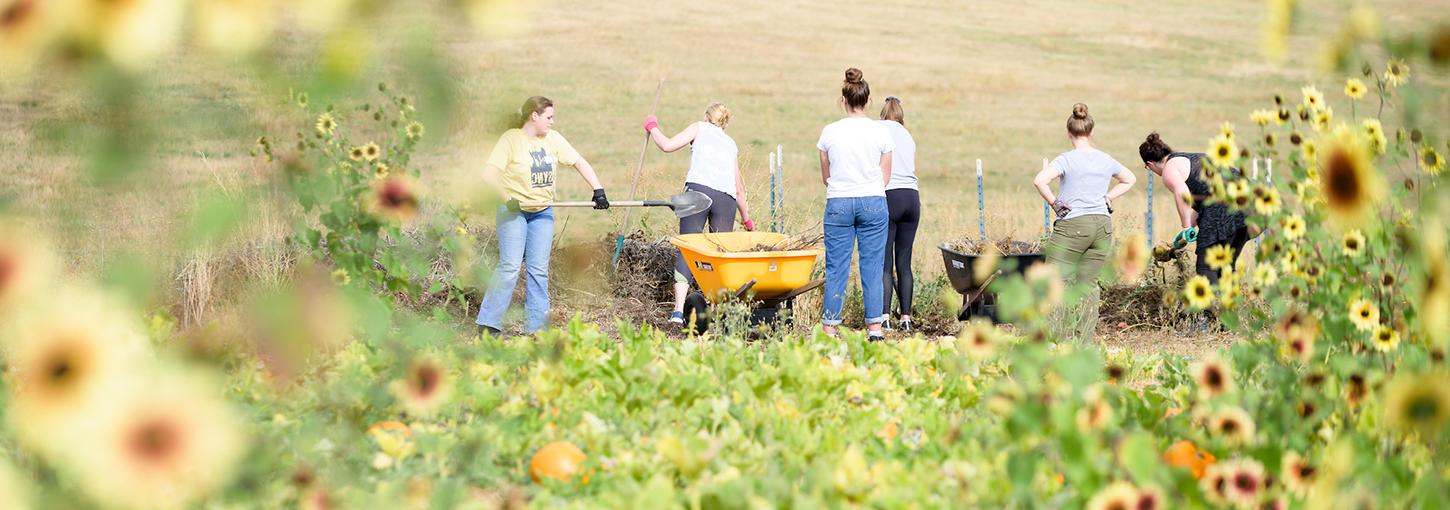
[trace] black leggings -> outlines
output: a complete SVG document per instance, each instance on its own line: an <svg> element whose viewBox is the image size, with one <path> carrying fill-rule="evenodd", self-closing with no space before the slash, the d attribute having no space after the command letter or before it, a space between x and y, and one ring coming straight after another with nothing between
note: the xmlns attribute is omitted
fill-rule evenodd
<svg viewBox="0 0 1450 510"><path fill-rule="evenodd" d="M1220 277L1220 271L1212 268L1207 261L1207 251L1214 246L1227 245L1231 247L1231 256L1230 265L1236 268L1238 258L1250 236L1246 227L1241 227L1229 238L1208 245L1198 244L1195 252L1196 256L1195 270L1196 274L1206 277L1210 283L1216 285Z"/></svg>
<svg viewBox="0 0 1450 510"><path fill-rule="evenodd" d="M708 221L709 232L732 232L734 223L737 204L734 198L725 193L703 185L692 183L686 183L685 191L696 191L707 195L712 201L709 209L687 217L680 218L679 234L685 234L702 233ZM676 272L678 273L676 281L683 281L693 283L693 278L682 254L677 254Z"/></svg>
<svg viewBox="0 0 1450 510"><path fill-rule="evenodd" d="M888 206L889 219L885 250L884 287L883 311L889 312L891 307L893 288L899 296L898 315L910 315L912 310L913 296L913 277L911 265L914 241L920 218L920 206L919 191L912 189L892 189L886 191Z"/></svg>

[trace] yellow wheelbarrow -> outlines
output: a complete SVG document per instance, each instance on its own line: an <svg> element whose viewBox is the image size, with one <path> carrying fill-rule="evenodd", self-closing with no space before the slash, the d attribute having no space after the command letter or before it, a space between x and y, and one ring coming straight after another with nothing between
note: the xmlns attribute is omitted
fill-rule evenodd
<svg viewBox="0 0 1450 510"><path fill-rule="evenodd" d="M706 332L710 321L709 306L733 299L745 299L751 306L753 324L766 323L779 320L781 311L793 311L793 298L822 286L825 279L810 280L816 261L824 252L820 249L777 251L768 248L783 243L787 238L784 234L761 232L727 232L678 235L669 241L680 249L699 290L691 292L686 300L684 312L688 326L692 320L696 333Z"/></svg>

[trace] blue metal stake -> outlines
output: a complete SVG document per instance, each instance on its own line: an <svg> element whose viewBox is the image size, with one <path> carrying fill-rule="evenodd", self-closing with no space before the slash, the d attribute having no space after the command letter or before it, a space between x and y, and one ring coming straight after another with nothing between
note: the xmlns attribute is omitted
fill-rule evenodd
<svg viewBox="0 0 1450 510"><path fill-rule="evenodd" d="M1153 220L1154 216L1153 197L1153 187L1154 174L1150 169L1147 176L1147 209L1145 226L1149 248L1151 249L1154 244L1154 235Z"/></svg>
<svg viewBox="0 0 1450 510"><path fill-rule="evenodd" d="M985 233L985 219L984 198L983 183L982 160L976 159L977 194L979 209L979 232L981 240L985 241L987 237Z"/></svg>
<svg viewBox="0 0 1450 510"><path fill-rule="evenodd" d="M770 232L778 232L778 219L776 205L776 182L777 178L776 171L776 163L775 154L773 151L769 156L770 188L769 192L770 196L769 208L771 216L771 223Z"/></svg>

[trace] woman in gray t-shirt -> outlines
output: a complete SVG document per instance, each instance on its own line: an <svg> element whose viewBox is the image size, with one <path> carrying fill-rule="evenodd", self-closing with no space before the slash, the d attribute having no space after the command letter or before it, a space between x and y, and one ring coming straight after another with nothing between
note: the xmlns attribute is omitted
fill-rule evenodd
<svg viewBox="0 0 1450 510"><path fill-rule="evenodd" d="M1033 182L1042 197L1054 208L1057 218L1045 250L1048 261L1057 265L1065 281L1070 285L1087 287L1080 303L1066 303L1074 315L1068 320L1056 320L1059 339L1090 340L1096 328L1100 296L1097 278L1113 247L1111 212L1113 200L1126 193L1136 181L1135 175L1109 155L1095 148L1091 139L1094 122L1085 104L1077 103L1067 123L1067 130L1073 149L1060 155L1038 173ZM1059 193L1054 196L1049 183L1060 178Z"/></svg>

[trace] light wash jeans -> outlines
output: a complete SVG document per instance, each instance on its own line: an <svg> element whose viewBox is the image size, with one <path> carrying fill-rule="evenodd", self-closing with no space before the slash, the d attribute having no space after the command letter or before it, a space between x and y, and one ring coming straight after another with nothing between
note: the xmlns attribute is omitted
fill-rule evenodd
<svg viewBox="0 0 1450 510"><path fill-rule="evenodd" d="M490 285L481 303L475 324L501 330L505 312L510 304L522 264L526 273L525 313L526 317L524 333L532 333L547 327L550 307L548 292L548 269L554 229L554 214L551 208L532 213L528 212L512 213L500 207L496 222L500 257Z"/></svg>
<svg viewBox="0 0 1450 510"><path fill-rule="evenodd" d="M859 248L858 266L863 289L864 315L867 324L883 323L886 318L883 308L883 278L886 236L889 220L887 202L884 196L875 197L831 198L826 201L824 221L826 277L822 324L832 326L840 325L853 250Z"/></svg>

